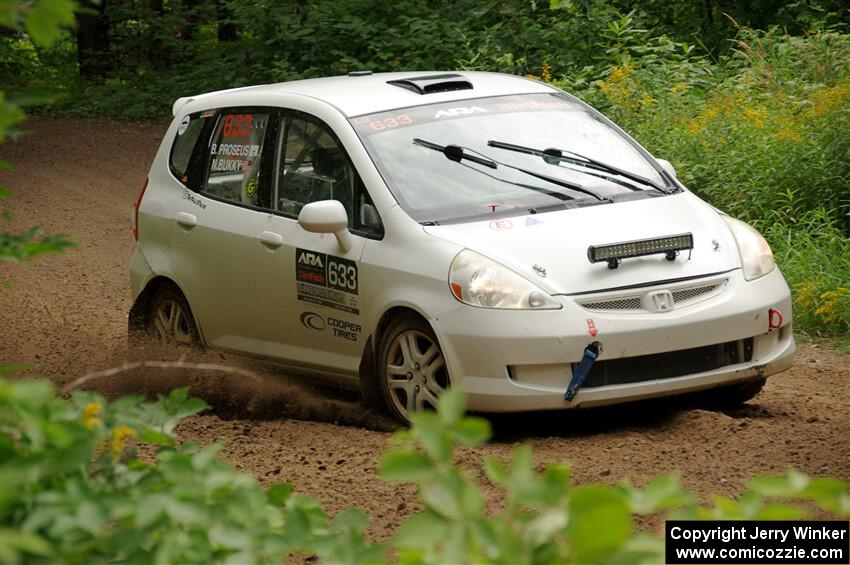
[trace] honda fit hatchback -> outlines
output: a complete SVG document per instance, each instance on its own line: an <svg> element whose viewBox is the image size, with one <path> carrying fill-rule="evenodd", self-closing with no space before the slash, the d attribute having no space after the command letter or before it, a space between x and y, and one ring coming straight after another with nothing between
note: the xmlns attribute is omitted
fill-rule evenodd
<svg viewBox="0 0 850 565"><path fill-rule="evenodd" d="M670 163L654 157L604 116L574 97L542 82L502 74L366 73L243 88L177 99L173 120L156 155L135 211L130 327L167 342L221 349L261 359L360 389L369 404L383 406L403 422L418 410L431 408L447 386L463 387L471 410L489 412L580 408L713 389L733 403L755 396L767 377L789 367L794 349L789 289L766 242L754 229L705 203L680 184Z"/></svg>

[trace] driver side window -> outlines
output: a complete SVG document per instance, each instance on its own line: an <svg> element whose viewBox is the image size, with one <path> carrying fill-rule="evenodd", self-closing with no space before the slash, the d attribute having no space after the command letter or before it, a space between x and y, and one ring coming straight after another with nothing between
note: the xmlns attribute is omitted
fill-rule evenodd
<svg viewBox="0 0 850 565"><path fill-rule="evenodd" d="M317 119L301 114L284 114L281 120L275 207L277 211L296 218L305 204L323 200L338 200L345 206L351 228L373 234L381 234L380 221L364 186L340 142L328 127Z"/></svg>
<svg viewBox="0 0 850 565"><path fill-rule="evenodd" d="M303 206L308 203L323 200L340 200L351 218L355 176L354 171L343 149L329 130L319 123L297 116L284 117L278 176L277 209L281 212L297 216Z"/></svg>

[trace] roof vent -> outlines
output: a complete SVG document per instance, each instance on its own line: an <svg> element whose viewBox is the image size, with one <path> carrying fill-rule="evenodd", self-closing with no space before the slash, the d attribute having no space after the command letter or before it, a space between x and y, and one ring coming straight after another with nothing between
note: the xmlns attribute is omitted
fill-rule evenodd
<svg viewBox="0 0 850 565"><path fill-rule="evenodd" d="M387 81L387 83L407 89L418 94L427 94L460 90L473 89L472 83L466 78L461 75L455 74L439 74L433 75L423 76Z"/></svg>

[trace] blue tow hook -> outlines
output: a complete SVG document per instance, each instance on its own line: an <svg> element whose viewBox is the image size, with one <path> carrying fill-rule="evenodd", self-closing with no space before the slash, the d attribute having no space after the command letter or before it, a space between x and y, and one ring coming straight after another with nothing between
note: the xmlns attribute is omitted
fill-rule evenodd
<svg viewBox="0 0 850 565"><path fill-rule="evenodd" d="M585 348L582 359L573 372L572 378L564 396L565 400L570 401L574 398L580 388L584 383L593 365L599 354L601 347L600 342L593 342Z"/></svg>

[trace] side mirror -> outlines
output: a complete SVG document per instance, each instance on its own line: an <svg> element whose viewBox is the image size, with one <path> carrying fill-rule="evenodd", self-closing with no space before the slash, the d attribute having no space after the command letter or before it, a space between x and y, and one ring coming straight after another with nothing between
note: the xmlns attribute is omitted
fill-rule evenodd
<svg viewBox="0 0 850 565"><path fill-rule="evenodd" d="M677 178L676 170L672 164L668 160L664 159L655 159L664 171L665 171L675 179Z"/></svg>
<svg viewBox="0 0 850 565"><path fill-rule="evenodd" d="M343 252L347 252L352 247L352 238L348 228L348 220L347 213L342 203L336 200L325 200L306 204L301 210L298 217L298 223L305 231L316 233L334 233Z"/></svg>

